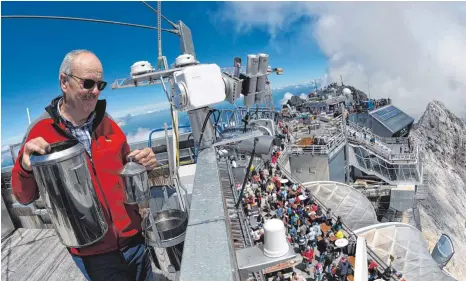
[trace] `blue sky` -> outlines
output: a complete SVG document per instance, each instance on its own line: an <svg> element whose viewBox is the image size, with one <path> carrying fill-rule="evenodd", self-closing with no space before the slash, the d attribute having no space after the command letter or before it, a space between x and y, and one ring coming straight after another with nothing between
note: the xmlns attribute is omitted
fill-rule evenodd
<svg viewBox="0 0 466 281"><path fill-rule="evenodd" d="M65 54L72 49L89 49L96 53L103 63L105 80L110 83L119 78L127 77L131 66L135 61L148 60L155 65L157 56L157 35L155 31L130 27L82 22L33 19L1 19L2 56L1 89L2 145L21 140L27 125L26 107L29 107L32 120L39 116L52 98L60 94L58 82L58 69ZM197 58L201 63L215 63L222 67L230 66L234 56L241 56L244 61L248 53L270 53L270 65L284 68L285 74L281 76L274 75L270 77L272 85L276 87L289 84L295 84L322 76L326 69L326 59L313 40L296 40L293 34L300 32L301 24L309 24L303 20L299 20L275 38L271 38L268 31L260 28L254 28L246 32L239 32L231 22L221 19L226 7L223 2L162 2L162 13L172 21L182 20L189 26L192 32ZM94 18L156 26L156 14L139 2L1 2L2 15L49 15ZM159 86L112 90L109 85L102 93L101 97L108 100L108 112L117 117L130 113L143 113L154 109L166 107L166 99ZM180 53L178 37L173 34L162 33L163 53L171 64ZM170 27L163 20L163 27ZM157 2L149 2L155 8Z"/></svg>

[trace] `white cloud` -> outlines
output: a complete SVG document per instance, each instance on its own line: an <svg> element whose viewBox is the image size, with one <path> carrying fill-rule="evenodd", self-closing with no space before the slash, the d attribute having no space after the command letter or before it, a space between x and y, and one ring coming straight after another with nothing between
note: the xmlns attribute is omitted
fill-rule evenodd
<svg viewBox="0 0 466 281"><path fill-rule="evenodd" d="M288 92L286 92L283 97L280 101L281 104L283 105L287 103L288 101L289 100L290 100L292 96L295 96L292 93Z"/></svg>
<svg viewBox="0 0 466 281"><path fill-rule="evenodd" d="M10 150L10 146L8 145L3 145L1 150L2 152L9 151Z"/></svg>
<svg viewBox="0 0 466 281"><path fill-rule="evenodd" d="M114 112L110 112L111 116L115 118L119 118L124 117L130 114L132 116L133 116L150 113L157 111L170 108L169 107L169 102L167 101L168 102L163 102L151 104L143 105L144 106L132 107L127 109Z"/></svg>
<svg viewBox="0 0 466 281"><path fill-rule="evenodd" d="M24 137L24 134L20 134L22 135L19 135L8 137L4 139L2 139L2 144L3 144L2 148L2 152L7 145L9 149L9 145L14 144L21 143Z"/></svg>
<svg viewBox="0 0 466 281"><path fill-rule="evenodd" d="M300 95L301 100L302 99L307 99L308 96L306 95L308 94L302 93Z"/></svg>
<svg viewBox="0 0 466 281"><path fill-rule="evenodd" d="M230 2L224 6L232 11L230 18L240 32L246 32L253 28L266 29L272 38L285 31L299 20L303 25L301 37L291 40L316 40L322 51L328 58L328 78L332 81L339 81L341 74L345 83L350 84L366 92L370 86L371 97L389 97L401 108L416 118L420 117L428 102L437 99L443 101L447 107L460 116L466 115L466 51L466 5L462 3L434 3L380 2L366 3L284 2L265 3L251 2Z"/></svg>
<svg viewBox="0 0 466 281"><path fill-rule="evenodd" d="M151 130L147 128L138 128L137 132L127 134L127 141L129 144L137 142L148 141ZM162 131L160 132L156 132L152 134L152 139L164 137L166 132ZM183 133L189 131L187 128L180 128L178 133ZM169 135L171 135L173 130L169 130Z"/></svg>

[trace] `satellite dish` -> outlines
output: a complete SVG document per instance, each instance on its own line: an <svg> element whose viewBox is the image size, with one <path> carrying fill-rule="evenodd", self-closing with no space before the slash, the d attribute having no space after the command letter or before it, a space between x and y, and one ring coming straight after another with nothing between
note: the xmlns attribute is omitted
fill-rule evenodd
<svg viewBox="0 0 466 281"><path fill-rule="evenodd" d="M440 268L442 268L447 265L450 260L454 254L455 253L453 244L449 236L445 234L442 234L434 248L431 254L432 257L436 262Z"/></svg>

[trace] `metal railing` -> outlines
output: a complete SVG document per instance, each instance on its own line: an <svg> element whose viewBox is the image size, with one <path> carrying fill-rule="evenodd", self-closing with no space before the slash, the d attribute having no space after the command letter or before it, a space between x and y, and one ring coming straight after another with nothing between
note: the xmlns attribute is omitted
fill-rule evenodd
<svg viewBox="0 0 466 281"><path fill-rule="evenodd" d="M219 110L220 114L218 125L221 127L216 129L223 129L233 127L240 127L244 126L243 120L248 113L248 122L255 120L264 119L268 119L275 120L276 112L267 108L252 108L248 109L243 107L239 107L235 109L223 109Z"/></svg>
<svg viewBox="0 0 466 281"><path fill-rule="evenodd" d="M236 208L237 212L241 226L246 231L243 231L245 238L246 246L253 246L254 244L250 231L251 230L246 222L247 220L243 208ZM237 202L239 198L239 194L237 193L236 186L235 182L230 163L228 160L225 160L228 171L228 175L230 180L232 191L233 189L233 195L235 202ZM264 276L263 271L261 271L257 273L253 273L253 277L254 276L256 280L260 280L265 281L265 277ZM264 162L262 160L256 168L259 170L264 166Z"/></svg>
<svg viewBox="0 0 466 281"><path fill-rule="evenodd" d="M347 139L355 143L361 144L370 149L381 155L385 158L391 161L416 161L419 157L419 147L412 144L414 152L402 153L394 153L393 150L388 147L382 146L377 144L377 141L383 144L404 144L408 143L408 138L386 138L380 137L375 134L367 128L364 128L355 123L350 121L348 131L351 127L351 129L356 130L356 132L361 133L368 132L375 140L375 142L371 142L365 139L366 138L354 137L349 135ZM389 152L382 148L386 148L390 150Z"/></svg>
<svg viewBox="0 0 466 281"><path fill-rule="evenodd" d="M389 266L371 249L368 245L366 248L368 256L376 262L379 266L380 273L383 273ZM285 168L286 167L280 167L280 169L285 176L293 183L299 183L299 181L292 176ZM322 213L326 213L328 208L317 198L316 197L311 195L313 200L314 200L322 211ZM342 221L342 226L344 231L350 236L359 237L343 222ZM332 215L332 220L335 221L337 220L337 216L333 214ZM391 276L391 281L396 281L395 277Z"/></svg>
<svg viewBox="0 0 466 281"><path fill-rule="evenodd" d="M345 142L345 138L343 134L344 133L339 133L338 135L334 136L328 140L326 142L324 145L298 145L296 144L290 145L290 153L300 154L301 153L308 153L320 155L324 155L328 154L343 143Z"/></svg>

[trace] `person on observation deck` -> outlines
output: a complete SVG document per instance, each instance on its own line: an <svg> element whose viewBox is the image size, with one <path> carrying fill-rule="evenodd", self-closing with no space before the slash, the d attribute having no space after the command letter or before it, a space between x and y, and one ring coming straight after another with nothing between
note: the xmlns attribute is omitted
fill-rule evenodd
<svg viewBox="0 0 466 281"><path fill-rule="evenodd" d="M39 198L38 186L33 175L30 158L33 153L45 154L51 151L51 144L68 140L79 141L85 147L87 163L97 197L109 228L104 237L96 243L83 248L68 248L69 253L87 280L98 281L132 281L153 280L150 258L141 231L141 217L137 205L128 205L123 203L123 183L119 175L119 171L131 157L151 171L156 165L156 156L151 148L131 151L124 133L106 112L106 100L99 100L99 96L107 84L104 80L102 64L95 54L86 50L75 50L66 54L60 68L58 79L62 94L52 100L42 115L29 126L26 133L12 172L12 187L14 195L20 204L28 204Z"/></svg>

